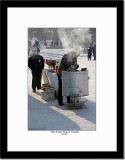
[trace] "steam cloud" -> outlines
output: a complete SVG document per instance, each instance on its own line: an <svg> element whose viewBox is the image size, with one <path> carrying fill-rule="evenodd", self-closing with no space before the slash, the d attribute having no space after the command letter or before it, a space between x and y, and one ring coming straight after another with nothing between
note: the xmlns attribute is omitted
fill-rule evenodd
<svg viewBox="0 0 125 160"><path fill-rule="evenodd" d="M92 38L90 33L89 32L89 28L71 28L73 29L69 28L59 28L58 30L58 34L62 42L64 48L78 48L79 50L84 47L84 46L87 42L88 44L92 42Z"/></svg>

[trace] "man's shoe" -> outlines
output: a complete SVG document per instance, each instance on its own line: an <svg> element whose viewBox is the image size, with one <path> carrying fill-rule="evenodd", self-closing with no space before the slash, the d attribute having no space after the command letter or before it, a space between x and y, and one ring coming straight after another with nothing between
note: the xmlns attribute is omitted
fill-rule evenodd
<svg viewBox="0 0 125 160"><path fill-rule="evenodd" d="M36 92L34 89L33 92Z"/></svg>
<svg viewBox="0 0 125 160"><path fill-rule="evenodd" d="M63 102L59 102L58 101L59 105L64 105L64 103Z"/></svg>
<svg viewBox="0 0 125 160"><path fill-rule="evenodd" d="M70 97L68 95L67 99L67 103L70 103Z"/></svg>
<svg viewBox="0 0 125 160"><path fill-rule="evenodd" d="M67 100L67 103L70 103L70 100Z"/></svg>

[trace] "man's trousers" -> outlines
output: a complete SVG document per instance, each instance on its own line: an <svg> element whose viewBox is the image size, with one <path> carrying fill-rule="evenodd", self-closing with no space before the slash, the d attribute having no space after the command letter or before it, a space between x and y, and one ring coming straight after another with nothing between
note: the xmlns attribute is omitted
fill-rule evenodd
<svg viewBox="0 0 125 160"><path fill-rule="evenodd" d="M38 89L41 89L41 80L42 74L41 73L39 74L32 74L32 89L35 90L36 90L36 86L38 91Z"/></svg>

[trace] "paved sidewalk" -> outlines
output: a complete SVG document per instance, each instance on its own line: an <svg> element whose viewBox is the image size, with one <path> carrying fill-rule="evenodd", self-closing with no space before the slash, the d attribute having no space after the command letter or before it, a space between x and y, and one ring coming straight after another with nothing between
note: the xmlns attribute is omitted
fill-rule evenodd
<svg viewBox="0 0 125 160"><path fill-rule="evenodd" d="M55 130L71 130L90 131L95 131L96 129L96 110L95 91L95 61L88 61L86 56L80 56L78 59L79 68L84 68L84 67L88 68L89 72L89 78L90 76L89 83L89 96L83 97L80 99L87 99L86 106L81 109L75 109L71 110L67 109L66 105L62 106L58 105L57 99L49 101L44 101L41 97L39 93L33 93L32 90L31 86L32 78L31 72L28 68L28 129L31 130L42 130L46 131ZM64 97L64 103L66 103L66 97Z"/></svg>

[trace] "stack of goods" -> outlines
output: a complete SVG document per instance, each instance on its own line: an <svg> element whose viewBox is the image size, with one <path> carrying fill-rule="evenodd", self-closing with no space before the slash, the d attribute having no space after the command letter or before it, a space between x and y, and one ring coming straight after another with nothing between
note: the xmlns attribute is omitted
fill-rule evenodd
<svg viewBox="0 0 125 160"><path fill-rule="evenodd" d="M45 87L42 91L41 94L41 98L47 101L50 100L52 100L56 98L56 95L54 94L56 94L54 89L49 87Z"/></svg>
<svg viewBox="0 0 125 160"><path fill-rule="evenodd" d="M55 71L56 61L54 60L50 60L52 59L48 60L50 59L46 59L46 63L49 67L49 69Z"/></svg>
<svg viewBox="0 0 125 160"><path fill-rule="evenodd" d="M81 71L86 71L88 69L86 68L81 68Z"/></svg>

